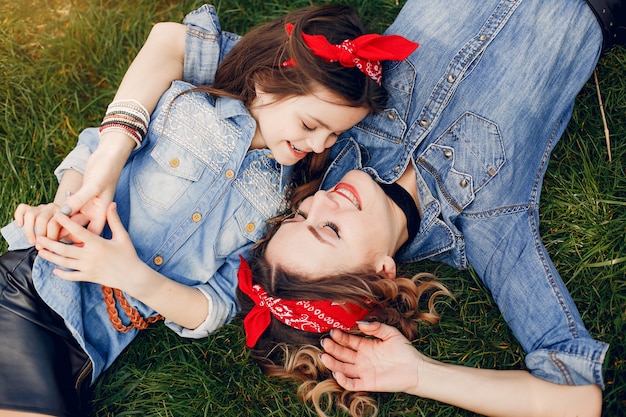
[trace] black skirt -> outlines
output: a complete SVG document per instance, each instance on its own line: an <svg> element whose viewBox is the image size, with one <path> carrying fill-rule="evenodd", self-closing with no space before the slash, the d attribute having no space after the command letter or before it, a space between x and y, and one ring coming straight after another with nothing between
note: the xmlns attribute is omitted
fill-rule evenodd
<svg viewBox="0 0 626 417"><path fill-rule="evenodd" d="M36 249L6 252L0 259L0 409L33 412L57 416L84 416L87 412L88 394L91 377L91 363L86 354L76 342L60 317L44 303L35 290L32 281L32 266L37 254Z"/></svg>

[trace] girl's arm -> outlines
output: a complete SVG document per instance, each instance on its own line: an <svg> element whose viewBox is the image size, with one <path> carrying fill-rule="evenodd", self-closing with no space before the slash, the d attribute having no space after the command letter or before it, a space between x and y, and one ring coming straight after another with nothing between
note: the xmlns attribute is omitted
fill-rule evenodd
<svg viewBox="0 0 626 417"><path fill-rule="evenodd" d="M69 234L69 239L76 244L69 245L41 236L36 239L36 247L39 251L39 256L60 266L53 272L64 280L91 282L122 290L127 294L139 300L173 322L188 329L195 329L207 319L209 302L199 289L178 283L153 270L138 257L128 234L120 220L115 209L115 203L110 203L107 209L107 221L112 233L111 239L106 239L92 233L59 212L53 217Z"/></svg>
<svg viewBox="0 0 626 417"><path fill-rule="evenodd" d="M322 344L326 352L322 357L323 364L332 370L338 383L346 389L356 391L402 392L439 401L488 416L599 416L601 412L602 395L599 387L595 385L573 386L559 385L536 378L526 371L510 371L479 369L442 363L429 358L417 351L397 329L380 323L359 323L359 328L364 334L377 337L376 339L360 337L333 330L331 339L324 339Z"/></svg>
<svg viewBox="0 0 626 417"><path fill-rule="evenodd" d="M104 227L106 208L113 199L116 187L122 169L135 145L134 141L124 134L114 130L108 133L88 159L84 168L84 174L72 169L64 171L54 202L46 205L32 206L20 204L13 215L17 225L23 228L27 240L34 245L36 235L48 237L55 240L64 237L60 226L52 220L53 215L63 207L64 213L74 213L73 219L95 233L100 233ZM186 25L175 23L165 22L156 24L152 29L146 42L127 71L115 96L114 101L131 99L139 101L151 114L162 95L174 80L182 78L185 47Z"/></svg>
<svg viewBox="0 0 626 417"><path fill-rule="evenodd" d="M150 114L153 111L160 97L174 79L182 79L185 48L186 26L178 23L165 22L154 25L148 38L126 73L115 96L114 101L133 99L142 104ZM90 219L89 229L98 234L103 228L106 208L113 198L116 185L123 167L136 143L123 133L114 130L107 132L88 161L85 170L83 186L64 202L64 211L75 213L91 202L91 208L87 215Z"/></svg>

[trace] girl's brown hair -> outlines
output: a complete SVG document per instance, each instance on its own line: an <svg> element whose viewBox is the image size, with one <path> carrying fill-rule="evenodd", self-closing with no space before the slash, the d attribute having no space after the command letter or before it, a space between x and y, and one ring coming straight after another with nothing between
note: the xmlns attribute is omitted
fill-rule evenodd
<svg viewBox="0 0 626 417"><path fill-rule="evenodd" d="M241 100L249 108L256 96L255 85L265 92L281 97L312 94L320 85L333 92L343 99L347 106L368 108L373 112L381 112L386 105L387 95L385 89L355 67L347 69L336 62L332 63L326 62L314 55L302 39L302 32L311 35L324 35L331 44L339 44L348 39L353 39L368 33L355 10L348 6L335 4L299 9L273 21L250 30L234 47L218 66L212 88L202 87L197 89L214 95L231 97ZM319 154L312 153L294 166L293 187L301 186L306 193L317 189L326 165L328 154L327 150ZM286 22L294 25L292 35L288 36L285 26ZM290 58L296 62L296 66L282 66Z"/></svg>
<svg viewBox="0 0 626 417"><path fill-rule="evenodd" d="M372 311L364 320L377 321L397 327L409 340L416 339L419 322L437 323L439 319L434 307L434 298L442 294L453 296L432 274L424 273L408 278L385 279L380 274L365 272L322 277L311 281L271 266L263 257L268 239L259 244L250 262L254 283L260 284L270 296L286 299L303 300L328 300L340 303L346 302L368 307ZM377 415L376 402L365 392L349 392L340 387L333 379L331 373L321 362L318 356L323 352L320 347L321 338L328 337L328 333L321 334L304 332L287 326L273 317L268 328L251 351L251 355L267 375L285 378L294 378L302 381L297 393L303 401L312 404L320 416L325 416L334 407L339 407L353 416ZM254 305L253 301L238 290L237 295L244 318ZM419 310L423 302L427 303L427 308Z"/></svg>

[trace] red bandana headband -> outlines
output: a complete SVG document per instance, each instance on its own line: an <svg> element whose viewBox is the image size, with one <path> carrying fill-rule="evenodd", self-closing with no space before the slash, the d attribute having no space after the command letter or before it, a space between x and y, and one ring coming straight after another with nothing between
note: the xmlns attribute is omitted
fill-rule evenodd
<svg viewBox="0 0 626 417"><path fill-rule="evenodd" d="M255 305L244 319L244 327L246 335L246 344L249 348L253 348L262 334L270 324L272 316L290 327L303 331L313 333L324 333L336 328L343 330L350 330L355 326L357 321L365 317L370 311L353 304L338 304L330 301L318 300L287 300L270 296L259 284L252 284L252 272L244 258L240 256L240 268L238 272L238 281L240 290L254 301Z"/></svg>
<svg viewBox="0 0 626 417"><path fill-rule="evenodd" d="M332 44L322 35L310 35L302 33L304 41L314 54L327 62L338 62L343 66L349 68L356 67L380 86L382 78L382 69L381 60L402 60L409 56L419 45L399 35L387 35L369 34L357 37L353 40L346 40L338 45ZM295 66L296 62L292 58L281 64L285 66ZM293 30L293 24L289 23L285 27L289 37Z"/></svg>

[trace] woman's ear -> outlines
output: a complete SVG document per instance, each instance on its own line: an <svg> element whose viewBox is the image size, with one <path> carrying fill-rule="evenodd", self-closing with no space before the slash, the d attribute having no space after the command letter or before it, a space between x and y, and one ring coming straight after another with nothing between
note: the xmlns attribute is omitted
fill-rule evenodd
<svg viewBox="0 0 626 417"><path fill-rule="evenodd" d="M383 275L387 279L395 279L397 270L396 269L396 264L393 258L385 254L378 262L376 266L376 272Z"/></svg>

